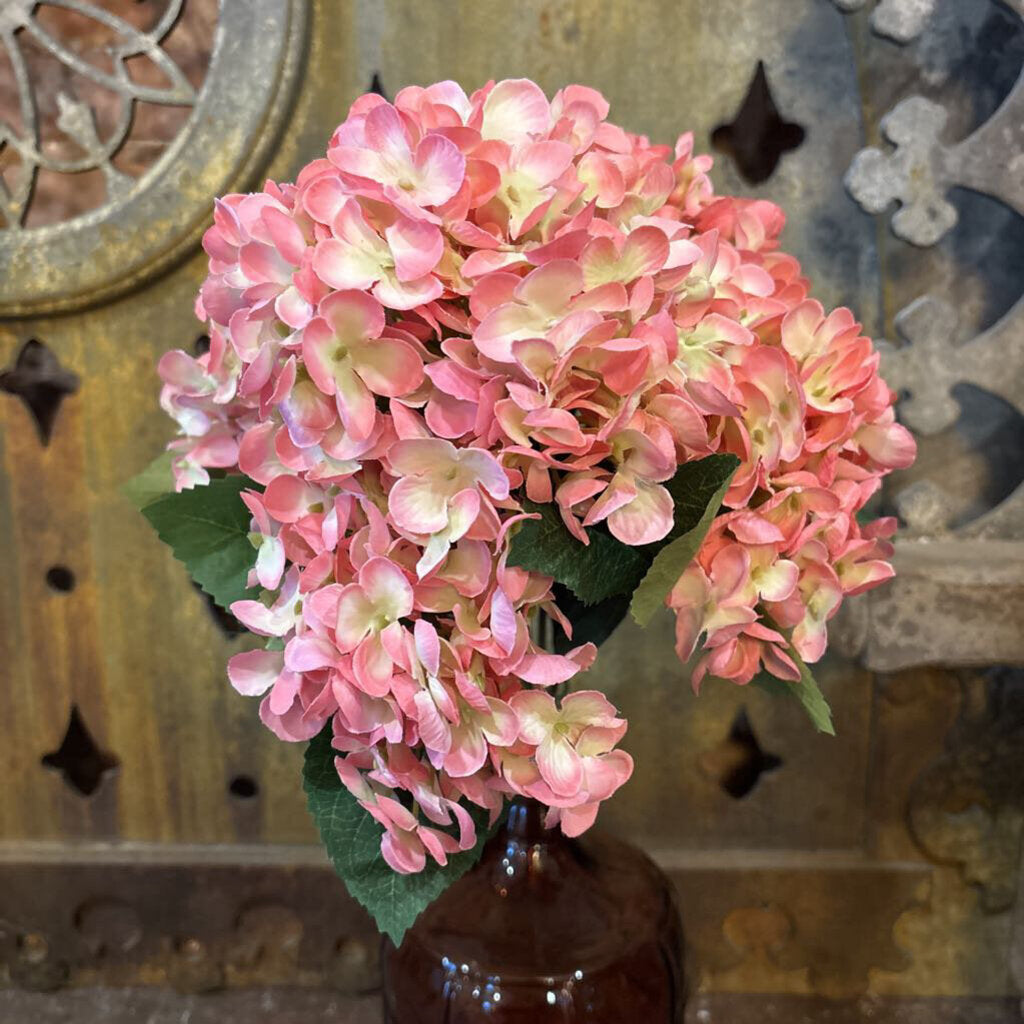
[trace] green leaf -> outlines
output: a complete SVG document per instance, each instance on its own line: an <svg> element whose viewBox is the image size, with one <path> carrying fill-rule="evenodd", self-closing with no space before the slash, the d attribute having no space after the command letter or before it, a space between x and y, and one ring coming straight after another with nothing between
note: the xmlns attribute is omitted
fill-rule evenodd
<svg viewBox="0 0 1024 1024"><path fill-rule="evenodd" d="M122 484L120 491L137 509L141 510L154 501L174 491L174 480L171 467L173 452L165 451L155 459L140 473Z"/></svg>
<svg viewBox="0 0 1024 1024"><path fill-rule="evenodd" d="M550 576L568 588L586 605L593 605L617 594L629 594L642 577L649 557L639 549L621 543L600 527L588 530L590 545L584 545L567 530L554 503L538 504L525 499L522 503L525 511L539 513L541 519L523 521L511 541L508 564Z"/></svg>
<svg viewBox="0 0 1024 1024"><path fill-rule="evenodd" d="M674 519L672 531L658 545L663 547L682 535L691 531L704 519L709 507L714 509L713 519L721 505L721 500L742 460L731 454L714 454L701 459L682 464L672 479L664 484L674 501Z"/></svg>
<svg viewBox="0 0 1024 1024"><path fill-rule="evenodd" d="M799 681L782 680L766 672L762 672L752 680L755 686L775 696L786 696L795 697L804 708L817 730L828 735L834 736L835 732L829 705L809 668L791 646L786 653L793 659L800 671L801 677Z"/></svg>
<svg viewBox="0 0 1024 1024"><path fill-rule="evenodd" d="M563 654L584 643L591 642L598 647L611 636L629 611L630 594L618 594L592 605L584 605L568 588L556 583L553 589L555 604L571 623L573 628L573 635L570 640L556 624L554 635L554 653Z"/></svg>
<svg viewBox="0 0 1024 1024"><path fill-rule="evenodd" d="M239 475L232 475L189 490L165 495L145 505L141 510L162 540L171 547L175 557L185 565L192 577L221 607L228 609L231 603L247 597L247 576L255 561L255 552L249 538L251 514L240 498L242 489L257 487L250 479Z"/></svg>
<svg viewBox="0 0 1024 1024"><path fill-rule="evenodd" d="M630 610L636 622L645 627L664 602L665 598L696 554L720 508L740 460L732 455L714 455L682 466L667 486L675 501L674 525L633 595Z"/></svg>
<svg viewBox="0 0 1024 1024"><path fill-rule="evenodd" d="M379 849L383 828L359 804L340 780L334 765L335 752L331 746L331 734L328 726L308 744L304 758L303 779L309 808L335 869L351 895L369 911L382 932L386 933L397 946L422 910L476 863L489 836L485 811L469 808L477 825L478 838L474 848L450 856L446 867L442 868L429 857L422 872L406 875L397 873L384 861Z"/></svg>

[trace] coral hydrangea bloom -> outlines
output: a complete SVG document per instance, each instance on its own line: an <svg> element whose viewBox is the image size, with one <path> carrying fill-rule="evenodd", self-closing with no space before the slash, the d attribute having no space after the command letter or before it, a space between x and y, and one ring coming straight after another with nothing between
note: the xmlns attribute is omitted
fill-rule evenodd
<svg viewBox="0 0 1024 1024"><path fill-rule="evenodd" d="M195 307L212 340L208 354L169 352L160 360L161 403L181 432L171 445L177 489L205 485L212 470L244 473L253 552L249 584L263 593L234 604L234 614L269 646L232 657L227 674L238 692L262 698L260 717L282 740L304 741L329 725L340 779L383 830L381 853L394 871L416 872L474 844L473 804L494 817L510 794L531 796L548 806L548 822L578 835L632 772L632 758L618 746L627 726L605 697L576 685L596 654L592 644L554 655L533 640L541 614L570 629L547 576L509 564L510 544L533 503L553 503L569 534L588 545L595 531L648 552L671 533L676 513L669 484L682 465L721 453L740 461L707 536L668 594L681 659L694 658L693 685L711 675L745 684L763 670L790 682L825 652L830 622L843 600L890 577L892 520L862 525L859 517L884 475L913 461L914 439L894 420L894 396L878 375L878 355L849 310L827 311L812 298L796 260L777 249L784 216L771 202L717 197L689 133L667 147L608 122L609 103L592 88L570 85L549 99L534 82L514 78L467 93L451 81L358 99L326 148L292 183L267 182L260 193L223 197L203 241L210 267Z"/></svg>

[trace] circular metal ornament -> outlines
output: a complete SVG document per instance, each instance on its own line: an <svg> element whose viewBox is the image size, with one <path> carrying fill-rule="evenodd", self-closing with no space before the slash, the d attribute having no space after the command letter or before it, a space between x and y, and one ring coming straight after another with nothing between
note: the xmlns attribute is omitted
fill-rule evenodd
<svg viewBox="0 0 1024 1024"><path fill-rule="evenodd" d="M0 230L0 316L23 316L68 310L98 303L135 288L175 263L196 244L209 218L213 197L246 187L266 163L286 121L303 65L308 0L222 0L205 80L195 100L190 117L160 159L136 180L126 179L104 205L60 224Z"/></svg>

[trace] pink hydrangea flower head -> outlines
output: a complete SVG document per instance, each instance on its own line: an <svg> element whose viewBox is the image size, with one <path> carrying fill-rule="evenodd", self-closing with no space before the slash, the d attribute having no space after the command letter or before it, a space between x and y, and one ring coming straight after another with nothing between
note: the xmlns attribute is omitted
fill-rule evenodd
<svg viewBox="0 0 1024 1024"><path fill-rule="evenodd" d="M712 676L745 685L760 671L792 682L826 650L828 625L844 600L890 577L892 521L860 522L884 475L914 460L914 440L895 419L895 396L878 374L878 354L849 309L826 310L812 297L798 262L778 247L785 216L771 202L714 196L708 157L694 154L692 134L660 146L609 121L608 101L588 86L569 85L550 100L531 80L490 82L470 95L452 81L357 99L320 157L289 182L218 200L203 242L210 268L195 307L210 336L209 353L171 351L160 360L161 404L180 432L170 446L177 490L205 486L218 472L241 472L253 550L248 595L231 609L269 648L234 655L227 672L236 691L261 699L260 718L280 739L303 742L329 725L340 779L381 829L381 855L396 872L417 872L475 844L471 804L495 817L510 794L529 796L547 805L549 823L577 836L632 773L632 757L618 746L627 726L606 698L578 681L597 655L591 643L558 655L534 642L540 615L572 631L553 578L513 563L515 537L550 504L570 543L618 543L653 557L677 525L678 475L711 456L733 455L739 463L708 531L667 595L680 659L694 658L693 686Z"/></svg>

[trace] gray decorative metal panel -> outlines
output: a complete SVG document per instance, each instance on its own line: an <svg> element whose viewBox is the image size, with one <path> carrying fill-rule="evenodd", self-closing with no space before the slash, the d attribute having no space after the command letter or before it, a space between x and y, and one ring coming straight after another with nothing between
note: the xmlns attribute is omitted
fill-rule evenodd
<svg viewBox="0 0 1024 1024"><path fill-rule="evenodd" d="M981 664L1024 659L1024 483L993 508L964 523L942 479L918 479L908 485L895 478L895 505L906 524L898 549L896 584L869 597L855 613L868 618L860 628L868 664L883 671L923 663ZM990 119L958 143L943 141L949 114L942 105L919 95L904 98L878 124L891 149L869 147L857 153L844 179L851 194L867 212L886 215L895 202L891 223L894 235L922 248L933 246L957 225L958 213L947 194L957 186L991 196L1024 217L1024 73ZM1024 294L997 322L966 342L957 342L958 312L942 295L925 294L902 309L894 320L903 343L883 347L883 371L890 384L907 394L899 414L920 438L938 435L965 414L956 393L965 383L998 397L1019 412L1024 411ZM882 0L871 19L877 32L897 23L918 32L934 4L915 0ZM1024 17L1021 0L1006 4ZM863 5L839 2L848 9Z"/></svg>

